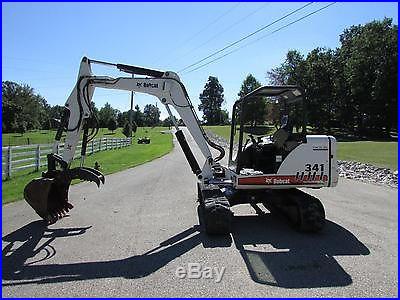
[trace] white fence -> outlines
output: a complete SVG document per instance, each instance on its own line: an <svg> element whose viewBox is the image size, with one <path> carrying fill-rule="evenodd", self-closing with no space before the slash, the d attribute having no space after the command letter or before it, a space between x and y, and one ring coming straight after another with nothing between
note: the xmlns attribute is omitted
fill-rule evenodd
<svg viewBox="0 0 400 300"><path fill-rule="evenodd" d="M31 168L37 171L42 167L47 165L47 154L51 153L52 151L53 144L37 144L35 145L26 145L2 147L2 179L9 178L16 172L22 170ZM96 152L101 151L125 147L131 145L131 138L100 138L92 141L87 144L86 154L89 155ZM77 147L74 158L81 158L81 153L82 143L80 142ZM64 147L64 143L60 143L56 153L62 154Z"/></svg>

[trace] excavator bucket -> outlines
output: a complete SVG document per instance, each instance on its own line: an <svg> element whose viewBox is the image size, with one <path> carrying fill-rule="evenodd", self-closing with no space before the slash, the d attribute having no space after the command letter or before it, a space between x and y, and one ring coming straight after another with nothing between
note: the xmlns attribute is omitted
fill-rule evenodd
<svg viewBox="0 0 400 300"><path fill-rule="evenodd" d="M63 183L59 182L54 178L42 178L33 179L33 180L27 184L24 190L24 197L27 202L35 211L40 217L49 222L53 222L60 218L71 209L74 207L68 201L68 197L69 183Z"/></svg>
<svg viewBox="0 0 400 300"><path fill-rule="evenodd" d="M72 179L79 179L87 181L92 181L96 183L98 187L105 182L104 176L98 171L94 169L82 167L71 169L63 171L59 171L44 173L43 177L34 179L25 186L24 193L24 197L26 201L35 211L39 216L49 223L53 223L64 216L73 208L73 205L69 202L68 193Z"/></svg>

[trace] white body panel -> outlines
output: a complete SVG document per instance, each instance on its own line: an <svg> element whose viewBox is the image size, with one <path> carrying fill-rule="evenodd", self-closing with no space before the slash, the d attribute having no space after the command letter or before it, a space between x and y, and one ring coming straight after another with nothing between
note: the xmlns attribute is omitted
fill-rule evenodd
<svg viewBox="0 0 400 300"><path fill-rule="evenodd" d="M237 175L235 179L235 187L238 189L263 189L267 188L276 189L282 189L304 187L316 188L336 186L338 181L338 175L336 159L336 140L333 136L319 135L306 135L307 142L299 145L288 154L281 164L276 174L263 174L253 176L245 175Z"/></svg>

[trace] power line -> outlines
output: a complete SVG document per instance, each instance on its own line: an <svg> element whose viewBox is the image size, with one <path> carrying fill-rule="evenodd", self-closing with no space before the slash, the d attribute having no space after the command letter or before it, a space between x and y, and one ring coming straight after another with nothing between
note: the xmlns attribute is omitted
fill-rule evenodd
<svg viewBox="0 0 400 300"><path fill-rule="evenodd" d="M245 47L255 43L266 37L270 36L275 33L296 23L300 21L329 7L337 3L336 1L325 6L306 15L287 24L282 26L275 30L265 35L264 35L257 39L241 46L214 59L191 70L184 73L188 74L202 68L207 65L219 60L231 54L240 50Z"/></svg>
<svg viewBox="0 0 400 300"><path fill-rule="evenodd" d="M168 51L169 53L174 52L181 48L182 48L182 46L186 44L194 38L196 37L207 29L212 25L216 23L232 11L242 3L238 2L220 15L200 30L192 35L187 39L183 42L177 47ZM161 56L156 59L157 62L159 60ZM163 56L165 53L166 52L163 52Z"/></svg>
<svg viewBox="0 0 400 300"><path fill-rule="evenodd" d="M182 44L185 44L190 41L201 33L205 31L207 29L212 25L216 23L221 19L227 15L232 11L238 7L241 3L240 2L230 8L225 12L216 18L202 29L193 35Z"/></svg>
<svg viewBox="0 0 400 300"><path fill-rule="evenodd" d="M197 46L193 48L179 57L178 59L172 60L167 61L166 64L168 64L173 61L176 62L180 60L190 54L207 44L214 39L224 33L243 22L244 21L251 16L258 12L264 7L268 5L270 5L270 3L264 3L264 4L258 7L257 8L235 22L212 36L204 42Z"/></svg>
<svg viewBox="0 0 400 300"><path fill-rule="evenodd" d="M314 2L310 2L293 11L274 21L268 24L249 34L243 37L236 41L231 43L223 48L216 51L204 58L178 71L178 73L179 73L188 69L212 57L241 42L258 33L266 29L276 23L288 17L305 8L313 3Z"/></svg>
<svg viewBox="0 0 400 300"><path fill-rule="evenodd" d="M269 3L264 3L264 4L254 10L248 14L244 17L240 19L236 22L232 24L223 30L214 35L206 41L197 47L201 47L205 45L223 33L224 33L234 27L241 23L251 16L260 11L261 8L266 6L271 4Z"/></svg>

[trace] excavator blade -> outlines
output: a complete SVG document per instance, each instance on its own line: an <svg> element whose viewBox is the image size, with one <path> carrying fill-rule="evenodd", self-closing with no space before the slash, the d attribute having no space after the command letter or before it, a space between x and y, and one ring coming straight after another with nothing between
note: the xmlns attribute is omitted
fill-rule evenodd
<svg viewBox="0 0 400 300"><path fill-rule="evenodd" d="M48 172L43 174L43 177L34 179L25 186L24 193L24 197L27 202L35 211L39 216L49 223L53 223L64 216L73 208L73 204L69 203L68 194L69 189L72 179L79 179L87 181L95 182L98 187L105 182L104 175L97 170L83 167L77 167L79 168L70 169L63 171Z"/></svg>

